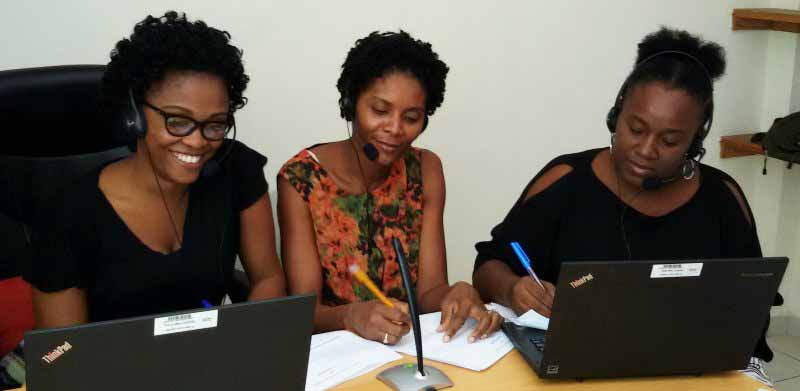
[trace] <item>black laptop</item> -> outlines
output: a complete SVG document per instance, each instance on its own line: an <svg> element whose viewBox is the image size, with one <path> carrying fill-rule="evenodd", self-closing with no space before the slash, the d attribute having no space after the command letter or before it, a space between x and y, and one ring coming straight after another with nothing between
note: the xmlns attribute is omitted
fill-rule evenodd
<svg viewBox="0 0 800 391"><path fill-rule="evenodd" d="M151 390L257 390L261 389L304 390L313 324L315 296L307 295L244 303L198 310L94 323L72 327L28 332L25 336L26 387L28 391L73 390L89 391L128 390L134 391Z"/></svg>
<svg viewBox="0 0 800 391"><path fill-rule="evenodd" d="M788 262L788 258L751 258L747 259L731 259L664 261L562 262L548 331L517 326L506 321L502 329L540 378L582 378L694 374L745 368L763 331L769 312Z"/></svg>

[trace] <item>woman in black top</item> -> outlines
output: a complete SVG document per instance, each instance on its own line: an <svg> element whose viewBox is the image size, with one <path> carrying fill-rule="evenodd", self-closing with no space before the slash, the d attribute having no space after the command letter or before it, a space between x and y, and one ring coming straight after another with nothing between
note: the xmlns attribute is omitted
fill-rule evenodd
<svg viewBox="0 0 800 391"><path fill-rule="evenodd" d="M533 178L504 220L492 230L492 240L479 243L473 278L475 286L486 300L493 300L522 313L531 309L549 317L561 260L677 259L759 257L761 252L752 214L741 190L734 180L720 170L698 163L704 152L701 144L711 126L713 81L724 72L724 50L714 43L704 42L683 31L662 29L640 42L636 66L623 85L607 119L611 135L611 147L557 157ZM544 291L525 273L509 244L517 240L529 254L536 272L545 286ZM770 359L772 354L762 339L756 350L756 357Z"/></svg>
<svg viewBox="0 0 800 391"><path fill-rule="evenodd" d="M263 168L267 158L238 142L224 139L234 124L233 113L246 103L242 94L249 79L243 69L240 50L229 43L230 35L198 21L190 22L181 14L170 12L159 18L150 16L135 26L132 37L118 41L102 81L102 97L108 109L123 113L125 130L132 134L133 155L101 167L72 186L57 203L44 210L35 229L37 256L25 278L34 286L34 307L38 327L52 327L202 307L204 300L218 304L225 293L238 252L251 282L251 300L284 295L284 277L276 255L271 208Z"/></svg>

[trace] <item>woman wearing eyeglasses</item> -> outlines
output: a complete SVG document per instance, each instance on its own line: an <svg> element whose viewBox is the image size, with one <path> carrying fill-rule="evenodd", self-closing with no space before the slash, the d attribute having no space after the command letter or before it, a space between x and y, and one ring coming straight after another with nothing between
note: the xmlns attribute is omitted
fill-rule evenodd
<svg viewBox="0 0 800 391"><path fill-rule="evenodd" d="M242 94L249 80L243 69L240 50L229 43L230 35L198 21L191 22L179 13L169 12L160 18L149 16L136 25L130 38L117 42L101 84L104 108L123 117L121 121L131 140L132 155L100 167L72 186L54 206L44 211L34 233L37 255L25 278L34 286L33 297L37 327L45 328L202 307L204 302L218 304L226 293L238 253L251 283L250 300L284 295L284 277L276 254L272 213L263 170L267 158L238 142L224 139L234 127L234 112L247 103Z"/></svg>

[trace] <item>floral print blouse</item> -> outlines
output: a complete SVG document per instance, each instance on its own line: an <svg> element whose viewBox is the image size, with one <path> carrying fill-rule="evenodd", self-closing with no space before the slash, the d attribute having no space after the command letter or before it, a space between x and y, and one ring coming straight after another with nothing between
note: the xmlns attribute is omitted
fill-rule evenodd
<svg viewBox="0 0 800 391"><path fill-rule="evenodd" d="M289 160L281 169L278 175L286 179L301 196L308 206L312 217L317 249L322 268L323 285L321 302L326 305L338 305L375 299L374 295L349 273L349 266L355 264L370 277L386 296L406 302L406 296L399 267L392 244L392 238L397 237L403 245L413 282L416 284L423 211L423 197L421 167L421 149L410 147L392 166L388 177L380 186L364 194L349 194L339 188L311 151L305 149Z"/></svg>

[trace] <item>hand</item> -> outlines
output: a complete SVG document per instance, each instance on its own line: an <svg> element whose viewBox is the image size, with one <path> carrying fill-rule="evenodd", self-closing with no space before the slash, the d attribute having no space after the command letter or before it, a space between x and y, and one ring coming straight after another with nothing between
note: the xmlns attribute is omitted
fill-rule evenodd
<svg viewBox="0 0 800 391"><path fill-rule="evenodd" d="M348 306L346 315L344 319L345 329L354 333L364 338L392 345L397 343L400 339L410 331L411 320L408 314L408 304L390 299L396 308L390 308L378 300L354 303Z"/></svg>
<svg viewBox="0 0 800 391"><path fill-rule="evenodd" d="M516 281L511 288L511 292L507 296L513 310L520 316L531 309L544 316L549 318L551 315L551 310L553 303L555 291L554 285L546 281L541 281L545 289L544 290L532 279L528 276L523 276Z"/></svg>
<svg viewBox="0 0 800 391"><path fill-rule="evenodd" d="M468 342L475 342L478 338L485 339L489 335L500 328L503 320L501 316L493 311L487 311L477 291L470 285L464 282L458 282L452 286L442 301L441 308L442 315L440 324L436 331L440 332L444 332L443 341L448 342L457 331L461 328L468 317L472 317L479 322L468 338Z"/></svg>

